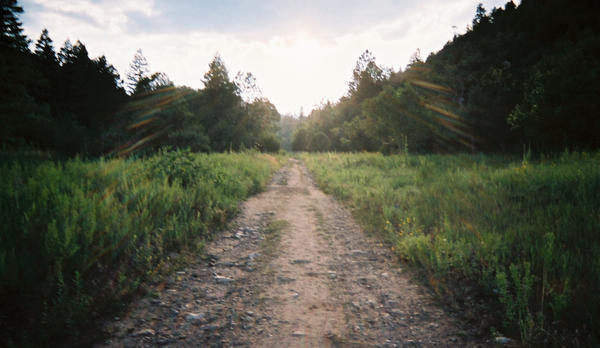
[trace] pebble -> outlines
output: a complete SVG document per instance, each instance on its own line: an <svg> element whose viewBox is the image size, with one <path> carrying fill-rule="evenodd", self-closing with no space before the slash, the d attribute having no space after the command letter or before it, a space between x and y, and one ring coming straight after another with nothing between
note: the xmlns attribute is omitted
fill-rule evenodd
<svg viewBox="0 0 600 348"><path fill-rule="evenodd" d="M261 255L259 254L261 253L256 252L252 252L254 253L249 254L248 258L249 260L253 260Z"/></svg>
<svg viewBox="0 0 600 348"><path fill-rule="evenodd" d="M148 329L143 329L136 332L131 335L135 337L149 336L153 336L155 335L155 331L153 329L147 328Z"/></svg>
<svg viewBox="0 0 600 348"><path fill-rule="evenodd" d="M357 250L351 250L350 253L351 254L354 256L362 255L366 255L367 253L366 251L355 249Z"/></svg>
<svg viewBox="0 0 600 348"><path fill-rule="evenodd" d="M278 282L281 283L288 283L296 281L296 279L287 277L279 276L278 278Z"/></svg>
<svg viewBox="0 0 600 348"><path fill-rule="evenodd" d="M185 316L186 321L196 323L204 321L205 317L206 317L205 313L187 313Z"/></svg>
<svg viewBox="0 0 600 348"><path fill-rule="evenodd" d="M297 337L301 337L305 336L305 333L301 331L294 331L292 334L292 336Z"/></svg>
<svg viewBox="0 0 600 348"><path fill-rule="evenodd" d="M309 260L297 259L290 262L293 264L308 264L312 262Z"/></svg>
<svg viewBox="0 0 600 348"><path fill-rule="evenodd" d="M199 329L206 331L214 331L219 329L219 326L213 325L207 325L203 326Z"/></svg>
<svg viewBox="0 0 600 348"><path fill-rule="evenodd" d="M231 278L223 276L215 275L214 278L217 283L224 284L230 283L236 281L232 278Z"/></svg>
<svg viewBox="0 0 600 348"><path fill-rule="evenodd" d="M508 344L512 343L512 339L506 337L500 336L499 337L495 337L495 342L499 344Z"/></svg>

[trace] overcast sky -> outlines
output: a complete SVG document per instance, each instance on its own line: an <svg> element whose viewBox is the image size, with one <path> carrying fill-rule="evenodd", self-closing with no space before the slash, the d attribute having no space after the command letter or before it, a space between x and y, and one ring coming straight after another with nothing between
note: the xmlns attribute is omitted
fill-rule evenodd
<svg viewBox="0 0 600 348"><path fill-rule="evenodd" d="M201 80L216 52L221 54L232 77L239 71L253 73L265 97L272 101L281 113L299 113L301 106L306 114L323 100L335 101L345 94L356 60L365 49L373 51L379 65L395 69L404 68L413 53L419 48L424 58L431 52L439 50L456 33L464 33L467 25L471 23L478 3L482 2L487 10L505 5L506 0L359 0L299 0L295 1L273 0L168 0L20 0L25 12L22 17L26 34L35 41L44 27L48 29L57 51L66 39L83 41L92 57L104 54L124 78L135 51L141 48L149 63L151 71L165 72L176 84L202 88Z"/></svg>

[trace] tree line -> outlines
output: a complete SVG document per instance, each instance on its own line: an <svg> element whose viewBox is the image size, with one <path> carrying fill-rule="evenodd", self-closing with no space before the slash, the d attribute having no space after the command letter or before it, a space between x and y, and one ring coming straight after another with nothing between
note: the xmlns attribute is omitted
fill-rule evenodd
<svg viewBox="0 0 600 348"><path fill-rule="evenodd" d="M600 38L599 3L594 1L579 1L575 3L563 0L523 0L518 7L511 0L502 8L495 8L488 12L481 4L477 8L472 24L464 35L456 35L439 51L422 60L418 49L403 72L379 66L372 52L366 50L358 59L346 95L334 103L324 103L296 124L284 118L285 125L295 124L294 136L287 139L292 149L306 151L380 151L388 153L407 151L419 153L442 153L472 151L503 153L520 152L525 147L534 151L550 153L568 148L582 150L600 148L600 101L598 94L600 87Z"/></svg>
<svg viewBox="0 0 600 348"><path fill-rule="evenodd" d="M91 58L84 43L78 41L73 43L67 40L57 52L46 28L30 50L31 40L24 35L19 17L24 11L15 0L7 0L0 3L0 138L0 143L3 149L35 148L63 155L79 154L86 156L144 154L166 146L207 152L256 148L267 151L278 151L279 142L275 134L280 116L275 106L262 96L252 73L240 73L232 80L221 56L215 55L203 79L204 89L175 86L165 73L151 72L141 50L136 52L124 82L114 66L110 64L105 56Z"/></svg>

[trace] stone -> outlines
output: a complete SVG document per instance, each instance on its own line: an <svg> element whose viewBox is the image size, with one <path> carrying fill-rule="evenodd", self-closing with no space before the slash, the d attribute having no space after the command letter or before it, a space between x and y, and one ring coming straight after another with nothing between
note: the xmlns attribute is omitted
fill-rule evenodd
<svg viewBox="0 0 600 348"><path fill-rule="evenodd" d="M357 250L351 250L350 253L351 255L356 256L362 255L366 255L367 253L366 251L355 249Z"/></svg>
<svg viewBox="0 0 600 348"><path fill-rule="evenodd" d="M297 337L301 337L305 336L305 333L301 331L294 331L292 334L292 336Z"/></svg>
<svg viewBox="0 0 600 348"><path fill-rule="evenodd" d="M234 282L235 280L232 278L227 277L223 276L215 275L214 278L216 282L222 284L226 284Z"/></svg>
<svg viewBox="0 0 600 348"><path fill-rule="evenodd" d="M512 343L513 340L509 338L501 336L497 336L499 337L495 337L495 342L499 344L508 344Z"/></svg>
<svg viewBox="0 0 600 348"><path fill-rule="evenodd" d="M133 333L132 336L137 337L144 337L153 336L155 335L155 331L153 329L147 328L146 328Z"/></svg>
<svg viewBox="0 0 600 348"><path fill-rule="evenodd" d="M297 259L290 262L293 264L308 264L312 262L309 260Z"/></svg>
<svg viewBox="0 0 600 348"><path fill-rule="evenodd" d="M254 252L248 255L248 259L251 260L251 261L260 256L260 253L256 252Z"/></svg>
<svg viewBox="0 0 600 348"><path fill-rule="evenodd" d="M283 284L284 283L288 283L296 281L296 279L287 277L279 276L278 278L278 282Z"/></svg>
<svg viewBox="0 0 600 348"><path fill-rule="evenodd" d="M204 321L206 317L206 314L204 313L195 313L189 312L191 313L187 313L185 316L186 321L196 324Z"/></svg>
<svg viewBox="0 0 600 348"><path fill-rule="evenodd" d="M165 345L172 344L177 342L177 340L171 337L165 337L167 338L162 338L157 340L156 342L160 345Z"/></svg>
<svg viewBox="0 0 600 348"><path fill-rule="evenodd" d="M207 325L203 326L199 329L206 331L214 331L219 329L219 326L215 325Z"/></svg>

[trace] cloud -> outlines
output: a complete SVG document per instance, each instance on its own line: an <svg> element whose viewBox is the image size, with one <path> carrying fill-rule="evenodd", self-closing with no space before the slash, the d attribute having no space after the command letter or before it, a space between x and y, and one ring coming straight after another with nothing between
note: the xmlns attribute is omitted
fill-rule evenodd
<svg viewBox="0 0 600 348"><path fill-rule="evenodd" d="M94 24L100 29L112 32L117 32L124 29L129 20L130 14L139 14L148 17L157 16L159 12L154 5L153 0L122 0L118 2L105 0L98 2L87 0L31 0L33 4L40 6L43 9L39 15L62 16L66 19L70 17L76 20Z"/></svg>

